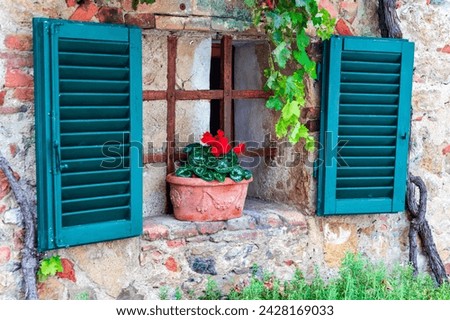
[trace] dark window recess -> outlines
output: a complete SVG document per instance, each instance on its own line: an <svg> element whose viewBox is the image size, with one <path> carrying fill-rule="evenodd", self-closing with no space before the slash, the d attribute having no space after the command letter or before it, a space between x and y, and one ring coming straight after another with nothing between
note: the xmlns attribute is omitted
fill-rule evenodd
<svg viewBox="0 0 450 320"><path fill-rule="evenodd" d="M220 51L220 46L213 44L212 51L211 59L210 80L210 90L221 90L221 73L222 63ZM221 100L211 100L210 109L210 132L214 134L216 133L218 129L221 129Z"/></svg>

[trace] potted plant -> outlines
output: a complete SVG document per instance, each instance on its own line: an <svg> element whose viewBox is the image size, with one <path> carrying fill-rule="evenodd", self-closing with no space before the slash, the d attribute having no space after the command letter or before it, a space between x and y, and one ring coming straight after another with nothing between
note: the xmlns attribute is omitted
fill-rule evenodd
<svg viewBox="0 0 450 320"><path fill-rule="evenodd" d="M238 155L245 151L245 144L240 144L233 149L223 131L219 130L215 137L209 132L205 132L201 140L202 144L198 143L191 144L185 147L183 152L187 154L187 159L173 174L169 174L166 179L170 186L170 196L173 207L175 218L179 220L194 221L218 221L241 217L249 183L252 181L252 173L240 166Z"/></svg>

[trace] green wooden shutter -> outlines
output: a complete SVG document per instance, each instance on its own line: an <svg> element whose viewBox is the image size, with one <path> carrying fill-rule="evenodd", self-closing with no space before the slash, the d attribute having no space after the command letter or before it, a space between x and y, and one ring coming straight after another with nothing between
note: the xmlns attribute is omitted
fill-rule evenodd
<svg viewBox="0 0 450 320"><path fill-rule="evenodd" d="M124 26L75 22L38 18L33 20L34 54L37 179L38 207L38 249L44 250L122 238L140 235L142 231L142 112L141 33L138 28Z"/></svg>
<svg viewBox="0 0 450 320"><path fill-rule="evenodd" d="M322 68L322 99L320 140L322 148L319 152L318 175L318 215L398 212L405 210L405 198L407 175L407 163L409 138L414 44L402 39L343 37L336 36L325 43Z"/></svg>

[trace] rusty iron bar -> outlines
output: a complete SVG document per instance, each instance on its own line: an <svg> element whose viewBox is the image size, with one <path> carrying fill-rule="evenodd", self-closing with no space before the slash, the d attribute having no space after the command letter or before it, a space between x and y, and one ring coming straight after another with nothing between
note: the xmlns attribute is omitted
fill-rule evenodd
<svg viewBox="0 0 450 320"><path fill-rule="evenodd" d="M224 98L224 90L176 90L175 93L176 100L220 100ZM272 94L263 90L232 90L231 95L232 99L268 99ZM167 92L157 90L153 91L149 90L145 90L143 93L143 101L162 100L167 100Z"/></svg>
<svg viewBox="0 0 450 320"><path fill-rule="evenodd" d="M176 92L176 96L177 100L216 100L223 99L224 95L224 94L223 90L196 90L192 91L178 91Z"/></svg>
<svg viewBox="0 0 450 320"><path fill-rule="evenodd" d="M222 38L222 61L221 80L223 83L224 98L223 98L221 106L221 126L223 129L226 136L233 140L234 140L233 123L234 123L233 114L232 85L233 87L232 78L233 56L232 40L232 36L227 35Z"/></svg>
<svg viewBox="0 0 450 320"><path fill-rule="evenodd" d="M232 99L268 99L272 94L271 92L267 92L263 90L232 90Z"/></svg>
<svg viewBox="0 0 450 320"><path fill-rule="evenodd" d="M168 55L167 78L167 90L166 94L167 104L167 143L168 141L167 150L167 156L166 160L167 166L167 173L171 173L174 172L175 135L176 131L175 125L176 121L176 69L177 47L177 37L173 36L168 36Z"/></svg>

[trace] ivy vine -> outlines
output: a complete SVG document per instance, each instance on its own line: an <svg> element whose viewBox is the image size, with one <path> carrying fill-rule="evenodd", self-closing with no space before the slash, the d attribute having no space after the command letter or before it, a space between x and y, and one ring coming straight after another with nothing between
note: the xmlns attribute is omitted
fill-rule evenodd
<svg viewBox="0 0 450 320"><path fill-rule="evenodd" d="M310 36L306 30L312 27L318 37L323 40L329 39L334 31L335 21L327 10L318 8L316 0L244 0L245 4L252 10L253 22L255 26L263 25L266 33L274 48L269 58L269 66L264 72L267 80L264 88L274 93L266 102L266 107L281 112L280 116L275 128L278 138L287 137L290 142L294 144L303 139L305 140L305 149L309 151L314 150L315 140L310 134L308 128L300 122L301 108L305 106L306 101L305 80L309 77L316 80L316 63L310 59L307 53L307 48L310 43Z"/></svg>

